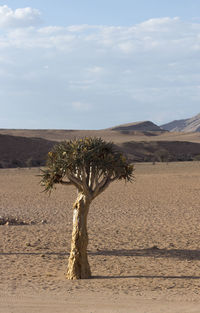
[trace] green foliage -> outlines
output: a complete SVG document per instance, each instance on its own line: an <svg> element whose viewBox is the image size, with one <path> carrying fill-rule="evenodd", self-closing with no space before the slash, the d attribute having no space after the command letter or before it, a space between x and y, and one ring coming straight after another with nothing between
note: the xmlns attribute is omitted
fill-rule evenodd
<svg viewBox="0 0 200 313"><path fill-rule="evenodd" d="M106 142L100 138L87 137L82 139L72 140L63 142L54 146L53 150L48 153L47 164L47 169L43 171L42 178L42 183L47 191L52 189L55 184L59 183L74 184L79 190L81 185L85 185L91 191L94 189L95 183L105 181L110 182L117 179L123 179L126 181L131 181L133 177L133 167L122 153L116 150L114 144Z"/></svg>

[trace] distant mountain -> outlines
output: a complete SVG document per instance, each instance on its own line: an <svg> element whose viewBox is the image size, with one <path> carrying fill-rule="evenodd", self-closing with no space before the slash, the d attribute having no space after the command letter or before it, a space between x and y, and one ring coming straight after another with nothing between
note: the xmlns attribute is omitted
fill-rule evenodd
<svg viewBox="0 0 200 313"><path fill-rule="evenodd" d="M0 129L0 135L6 135L23 137L32 138L42 138L51 141L55 141L70 140L76 138L91 137L89 136L97 137L101 137L108 141L112 141L116 142L118 138L124 135L153 136L157 136L166 132L167 132L160 127L149 121L144 121L142 122L138 122L120 125L111 127L106 129L96 130L85 130L53 129Z"/></svg>
<svg viewBox="0 0 200 313"><path fill-rule="evenodd" d="M142 141L138 142L134 141L125 141L126 135L124 137L124 141L119 144L115 144L116 148L120 150L127 155L128 159L132 162L154 162L183 161L200 160L200 143L196 143L181 141ZM45 165L45 161L47 157L47 153L52 149L56 142L50 141L40 138L32 138L4 135L0 135L0 168L32 167L43 166Z"/></svg>
<svg viewBox="0 0 200 313"><path fill-rule="evenodd" d="M200 132L200 114L197 115L191 118L179 120L175 120L171 122L160 126L162 129L167 130L171 132Z"/></svg>
<svg viewBox="0 0 200 313"><path fill-rule="evenodd" d="M110 130L127 132L134 131L148 132L149 131L158 131L162 132L164 131L163 129L152 122L150 121L141 121L143 122L138 122L125 124L113 127L114 128L110 128Z"/></svg>
<svg viewBox="0 0 200 313"><path fill-rule="evenodd" d="M76 138L82 138L86 136L101 137L107 141L111 141L121 150L127 155L129 160L133 162L178 161L185 161L200 160L200 137L197 138L198 133L190 134L179 133L178 136L163 129L149 121L125 124L102 130L27 130L0 130L0 168L23 167L28 167L41 166L45 165L47 154L55 144L64 139L68 140Z"/></svg>

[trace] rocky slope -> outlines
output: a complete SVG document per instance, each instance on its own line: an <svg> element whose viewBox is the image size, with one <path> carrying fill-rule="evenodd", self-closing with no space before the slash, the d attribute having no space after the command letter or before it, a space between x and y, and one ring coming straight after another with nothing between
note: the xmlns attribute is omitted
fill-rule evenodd
<svg viewBox="0 0 200 313"><path fill-rule="evenodd" d="M172 132L200 132L200 114L197 115L191 118L179 120L175 120L169 123L162 125L161 126L162 129Z"/></svg>

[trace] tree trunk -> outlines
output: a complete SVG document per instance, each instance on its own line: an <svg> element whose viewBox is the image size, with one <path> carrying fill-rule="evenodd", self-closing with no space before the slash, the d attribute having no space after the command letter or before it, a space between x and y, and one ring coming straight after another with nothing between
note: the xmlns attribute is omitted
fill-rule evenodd
<svg viewBox="0 0 200 313"><path fill-rule="evenodd" d="M71 246L71 250L68 264L67 277L69 279L83 279L90 278L91 276L90 266L89 265L87 255L88 236L87 229L87 218L90 202L90 198L80 192L73 207L73 226Z"/></svg>

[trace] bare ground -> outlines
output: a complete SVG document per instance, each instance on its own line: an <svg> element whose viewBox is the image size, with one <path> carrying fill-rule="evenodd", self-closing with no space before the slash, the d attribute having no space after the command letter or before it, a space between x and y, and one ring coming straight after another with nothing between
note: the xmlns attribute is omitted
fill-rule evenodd
<svg viewBox="0 0 200 313"><path fill-rule="evenodd" d="M189 163L149 164L136 164L134 184L113 183L105 193L95 200L90 209L88 224L90 242L88 247L89 259L93 276L91 280L71 281L65 280L65 275L70 248L72 221L72 204L76 197L76 189L69 187L60 186L49 196L42 192L39 182L39 169L0 169L0 216L13 216L30 222L30 225L11 226L7 225L0 226L0 312L4 313L43 312L92 312L118 312L155 313L159 312L182 313L200 312L200 246L199 242L200 232L200 162L187 162Z"/></svg>

